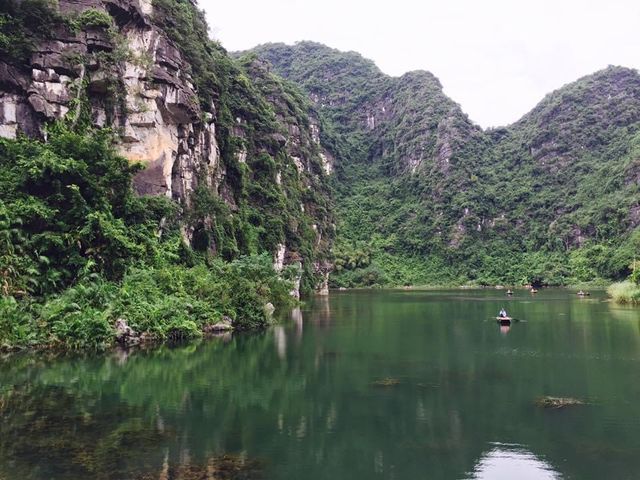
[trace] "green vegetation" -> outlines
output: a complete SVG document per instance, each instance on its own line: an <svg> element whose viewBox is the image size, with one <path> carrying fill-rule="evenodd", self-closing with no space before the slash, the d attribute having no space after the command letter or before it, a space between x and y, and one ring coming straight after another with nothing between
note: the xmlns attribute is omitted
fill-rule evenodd
<svg viewBox="0 0 640 480"><path fill-rule="evenodd" d="M94 9L88 9L83 11L77 16L76 23L79 28L91 28L108 29L114 26L113 18L108 14L102 11Z"/></svg>
<svg viewBox="0 0 640 480"><path fill-rule="evenodd" d="M174 340L200 337L205 328L229 317L237 330L261 328L270 323L271 318L265 310L267 302L274 302L279 308L291 306L293 301L289 294L291 283L276 276L268 256L242 258L231 262L212 260L190 268L179 264L169 264L159 267L132 268L120 282L108 281L96 274L59 293L47 296L45 300L5 296L0 299L0 349L8 349L45 346L49 347L106 349L115 343L115 322L122 318L137 332L144 332L149 340Z"/></svg>
<svg viewBox="0 0 640 480"><path fill-rule="evenodd" d="M632 281L628 280L622 282L614 283L607 289L607 293L612 297L615 302L622 304L640 304L640 285Z"/></svg>
<svg viewBox="0 0 640 480"><path fill-rule="evenodd" d="M204 109L208 111L213 101L216 96L222 97L231 87L236 79L237 69L220 44L209 39L209 34L204 12L200 10L189 0L153 0L154 12L154 22L161 28L180 50L187 60ZM232 122L234 117L229 117L227 121ZM230 112L221 112L221 117Z"/></svg>
<svg viewBox="0 0 640 480"><path fill-rule="evenodd" d="M396 79L382 74L373 63L354 53L343 53L315 43L302 42L295 45L267 44L253 50L273 65L274 70L301 86L314 99L325 128L323 143L338 159L335 182L338 225L335 252L337 264L330 283L335 287L417 284L543 284L560 285L626 278L632 259L640 253L638 218L640 139L640 76L634 70L612 67L580 80L547 96L533 111L511 127L482 131L467 118L458 105L445 96L437 79L427 72L413 72Z"/></svg>
<svg viewBox="0 0 640 480"><path fill-rule="evenodd" d="M271 302L280 307L290 305L291 282L277 276L272 267L270 255L243 257L229 263L195 251L182 242L174 204L163 198L134 196L131 186L132 177L139 167L130 165L115 153L109 131L75 131L62 123L49 128L47 143L21 138L17 140L0 139L0 188L4 193L0 206L0 245L2 297L0 301L0 348L35 346L53 346L105 348L115 342L114 322L121 317L137 332L147 332L153 339L188 338L201 335L202 328L228 316L238 329L262 327L271 321L264 304Z"/></svg>
<svg viewBox="0 0 640 480"><path fill-rule="evenodd" d="M287 259L293 263L302 258L302 292L312 291L319 280L313 264L321 264L329 259L334 230L333 210L327 176L323 170L319 147L313 139L310 121L315 115L309 100L289 83L272 74L252 56L236 61L215 41L209 40L204 14L191 0L154 0L153 22L164 31L186 61L187 71L184 79L194 83L199 97L203 122L214 120L225 184L214 191L205 164L201 169L201 178L193 198L178 194L183 211L177 208L178 219L194 232L193 248L200 252L219 256L226 260L266 252L273 253L283 244L287 249ZM82 72L77 79L77 96L70 103L72 124L79 127L92 125L92 104L104 108L109 125L127 114L122 77L124 61L146 65L152 60L137 57L130 49L115 19L106 11L90 8L78 13L60 14L54 1L28 0L24 2L10 1L0 7L2 17L0 45L13 48L22 45L20 56L1 50L18 64L24 63L38 42L61 35L69 36L88 29L103 29L111 45L104 49L68 56L69 66L79 72L99 66L105 73L105 93L101 96L87 91L87 77ZM301 159L304 168L299 170L293 158ZM140 253L121 251L123 257Z"/></svg>
<svg viewBox="0 0 640 480"><path fill-rule="evenodd" d="M0 57L4 61L15 64L22 64L27 61L34 47L38 42L49 39L55 30L65 24L65 20L56 10L57 2L54 0L5 0L0 5Z"/></svg>

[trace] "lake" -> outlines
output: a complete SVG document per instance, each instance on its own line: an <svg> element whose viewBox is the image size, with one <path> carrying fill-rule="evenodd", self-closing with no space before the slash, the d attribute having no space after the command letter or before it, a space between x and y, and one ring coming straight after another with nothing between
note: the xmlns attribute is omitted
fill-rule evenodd
<svg viewBox="0 0 640 480"><path fill-rule="evenodd" d="M536 296L520 289L509 299L503 290L390 290L337 292L313 299L266 332L223 337L185 345L134 352L119 351L100 355L55 356L50 354L7 355L0 362L0 480L57 479L468 479L636 479L640 477L640 309L612 305L600 291L584 299L562 289L543 289ZM536 400L543 396L573 397L585 403L556 410L536 406ZM494 318L503 305L516 320L510 327L498 325Z"/></svg>

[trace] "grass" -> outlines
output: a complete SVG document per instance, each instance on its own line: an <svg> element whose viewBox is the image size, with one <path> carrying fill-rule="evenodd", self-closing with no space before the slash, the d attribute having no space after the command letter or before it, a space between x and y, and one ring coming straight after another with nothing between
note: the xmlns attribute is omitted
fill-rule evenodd
<svg viewBox="0 0 640 480"><path fill-rule="evenodd" d="M627 280L622 282L614 283L607 289L607 293L611 296L616 303L623 304L640 305L640 285Z"/></svg>

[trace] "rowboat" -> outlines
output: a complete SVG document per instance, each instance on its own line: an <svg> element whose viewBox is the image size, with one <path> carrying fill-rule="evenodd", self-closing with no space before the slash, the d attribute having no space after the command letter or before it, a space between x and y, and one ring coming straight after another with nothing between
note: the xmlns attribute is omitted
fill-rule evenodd
<svg viewBox="0 0 640 480"><path fill-rule="evenodd" d="M496 317L497 322L501 324L502 325L508 325L511 323L512 319L512 317Z"/></svg>

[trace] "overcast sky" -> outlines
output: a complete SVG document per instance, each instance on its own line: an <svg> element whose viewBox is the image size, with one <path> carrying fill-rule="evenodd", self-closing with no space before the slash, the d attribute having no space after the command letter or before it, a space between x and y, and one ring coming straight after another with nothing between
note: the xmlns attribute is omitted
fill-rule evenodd
<svg viewBox="0 0 640 480"><path fill-rule="evenodd" d="M238 0L232 1L198 0L207 13L212 35L231 51L247 49L264 42L292 43L302 40L313 40L341 50L354 50L371 59L386 73L396 76L415 69L429 70L440 79L447 94L461 105L470 118L484 127L505 125L514 122L538 103L545 94L571 81L612 64L640 68L640 0L425 0L350 1L346 0Z"/></svg>

